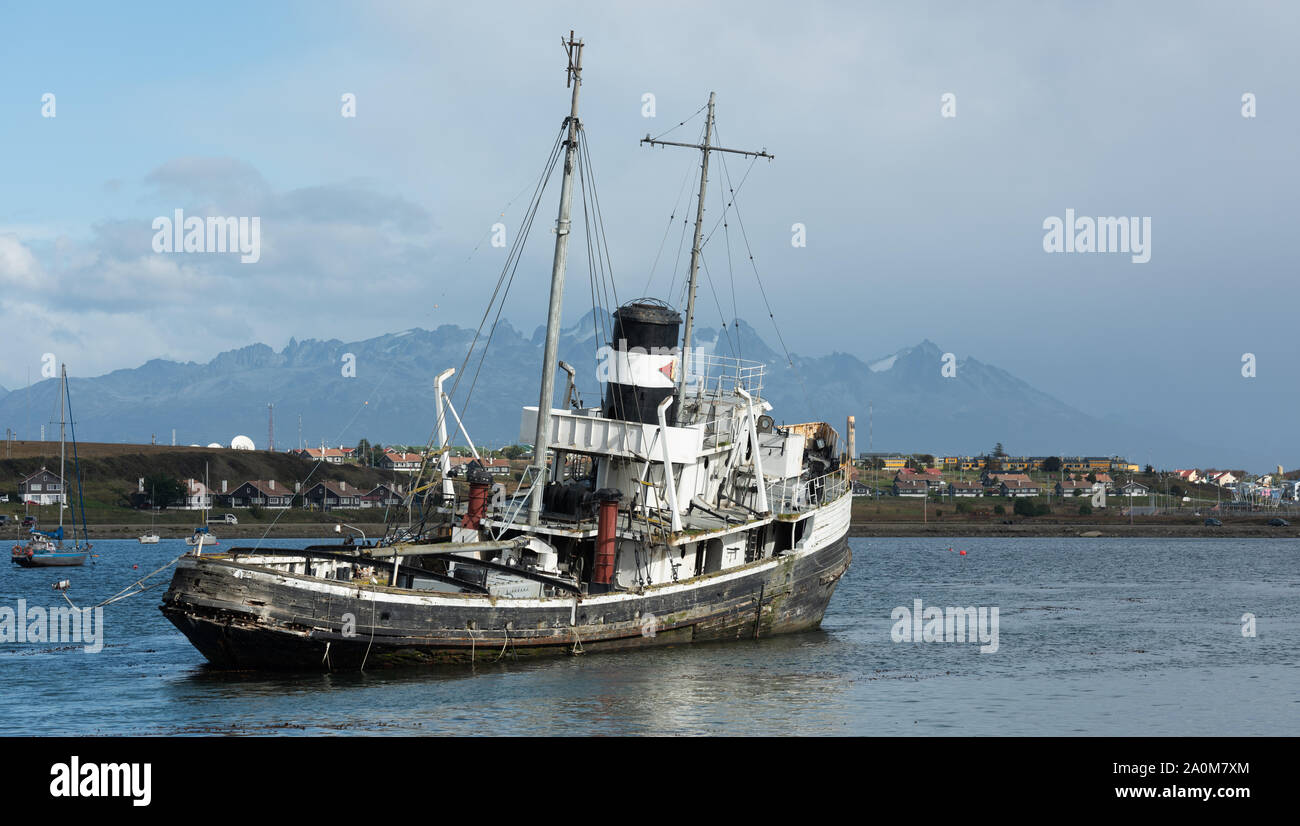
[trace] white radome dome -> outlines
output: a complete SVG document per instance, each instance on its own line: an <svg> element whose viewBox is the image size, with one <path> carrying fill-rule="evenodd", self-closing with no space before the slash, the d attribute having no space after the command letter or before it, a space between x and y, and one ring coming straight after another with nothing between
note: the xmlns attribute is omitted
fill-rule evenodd
<svg viewBox="0 0 1300 826"><path fill-rule="evenodd" d="M224 448L224 445L215 442L207 445L208 448Z"/></svg>
<svg viewBox="0 0 1300 826"><path fill-rule="evenodd" d="M249 437L242 435L238 435L230 442L230 448L237 450L255 450L255 444Z"/></svg>

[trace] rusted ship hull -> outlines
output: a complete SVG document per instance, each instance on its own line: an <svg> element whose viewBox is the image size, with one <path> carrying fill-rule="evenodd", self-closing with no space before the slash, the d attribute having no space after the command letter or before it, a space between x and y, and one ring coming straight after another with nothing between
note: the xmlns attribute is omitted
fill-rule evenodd
<svg viewBox="0 0 1300 826"><path fill-rule="evenodd" d="M716 640L744 639L816 629L851 556L846 536L842 536L817 550L790 554L687 581L651 587L641 593L530 600L495 600L468 595L423 596L376 586L324 581L210 557L188 558L180 563L160 609L214 666L226 669L275 670L352 670L363 668L495 661L506 658L618 650Z"/></svg>

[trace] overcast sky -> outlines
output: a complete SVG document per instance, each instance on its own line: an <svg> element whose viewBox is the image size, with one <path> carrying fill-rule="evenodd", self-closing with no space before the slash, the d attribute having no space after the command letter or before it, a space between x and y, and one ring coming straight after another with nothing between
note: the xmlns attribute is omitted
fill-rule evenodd
<svg viewBox="0 0 1300 826"><path fill-rule="evenodd" d="M313 2L83 6L10 5L0 12L0 29L10 33L0 58L0 384L21 388L50 351L75 375L92 376L157 357L199 361L258 340L280 349L291 337L352 339L419 326L475 325L506 255L486 239L498 219L513 233L526 196L500 212L537 177L569 103L560 38L573 28L586 42L581 113L587 129L620 297L639 297L696 154L637 145L696 112L715 90L720 142L776 154L752 168L739 200L746 234L790 349L813 356L838 350L873 359L928 338L945 350L997 365L1090 414L1135 416L1204 441L1277 446L1279 463L1300 461L1287 435L1300 394L1296 339L1300 105L1300 6L1279 3L895 4L636 3L340 4ZM152 221L182 208L189 214L260 217L262 257L154 253ZM1128 254L1045 253L1043 221L1070 209L1080 216L1150 217L1151 260L1137 265ZM505 316L525 331L543 322L556 194L552 186ZM731 235L737 310L776 345L737 232ZM725 237L716 234L705 255L723 304L732 302ZM568 320L591 308L581 256L570 273ZM667 293L680 233L671 232L649 293ZM703 295L698 324L717 325L719 309ZM807 247L791 246L791 224L806 225ZM696 141L698 117L669 138ZM342 94L356 95L356 118L342 117ZM1242 377L1242 354L1255 354L1256 378ZM942 117L943 94L955 94L956 117ZM727 170L738 180L750 164L730 157ZM643 94L655 95L656 118L643 117ZM1255 96L1255 118L1242 117L1244 94ZM54 117L42 117L44 94L54 96ZM1116 446L1141 462L1140 445Z"/></svg>

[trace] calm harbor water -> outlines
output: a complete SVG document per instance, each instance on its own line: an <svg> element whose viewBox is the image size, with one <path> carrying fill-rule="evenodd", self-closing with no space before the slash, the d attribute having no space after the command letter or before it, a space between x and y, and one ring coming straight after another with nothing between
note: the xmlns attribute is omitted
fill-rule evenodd
<svg viewBox="0 0 1300 826"><path fill-rule="evenodd" d="M1300 545L1293 540L1229 539L875 539L852 539L855 559L829 607L822 631L763 640L524 663L503 661L449 670L287 675L224 674L205 668L203 659L156 609L170 573L159 588L104 609L104 648L97 654L64 644L0 643L0 735L332 734L339 733L543 735L547 734L1112 735L1300 734ZM0 573L0 607L65 605L50 584L67 577L77 604L95 603L187 550L179 539L148 547L130 540L96 542L96 565L59 571L10 568ZM893 642L891 612L920 598L926 606L999 608L999 650L980 654L979 643ZM1256 616L1256 637L1242 636L1245 613Z"/></svg>

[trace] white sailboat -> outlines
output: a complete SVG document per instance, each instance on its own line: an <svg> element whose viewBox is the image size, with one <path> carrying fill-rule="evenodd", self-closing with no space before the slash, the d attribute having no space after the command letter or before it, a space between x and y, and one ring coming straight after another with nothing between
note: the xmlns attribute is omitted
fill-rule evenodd
<svg viewBox="0 0 1300 826"><path fill-rule="evenodd" d="M66 426L71 419L70 400L67 384L66 365L61 367L60 388L60 447L59 498L56 504L59 510L59 525L55 532L44 532L32 527L27 545L15 545L12 551L12 562L22 567L59 567L83 565L92 547L86 535L84 501L79 464L76 458L75 423L73 429L74 466L77 477L78 499L82 522L80 536L77 527L77 509L73 509L72 516L73 550L63 550L64 526L64 511L71 507L68 503L66 472Z"/></svg>
<svg viewBox="0 0 1300 826"><path fill-rule="evenodd" d="M151 510L151 530L137 538L140 544L156 544L160 541L160 537L156 532L156 512L153 500L153 489L151 488L150 508Z"/></svg>
<svg viewBox="0 0 1300 826"><path fill-rule="evenodd" d="M211 532L207 523L208 501L210 494L208 483L208 466L205 462L205 473L204 490L200 493L201 511L201 522L192 535L186 539L186 544L201 551L204 546L214 546L219 544L216 535Z"/></svg>

